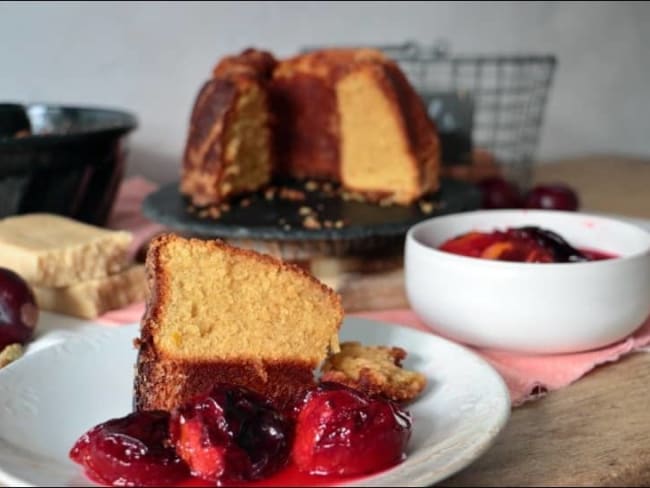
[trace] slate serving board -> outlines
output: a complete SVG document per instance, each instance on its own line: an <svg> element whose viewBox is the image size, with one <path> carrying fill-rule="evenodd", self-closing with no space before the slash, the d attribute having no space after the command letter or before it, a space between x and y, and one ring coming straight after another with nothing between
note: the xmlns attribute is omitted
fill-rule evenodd
<svg viewBox="0 0 650 488"><path fill-rule="evenodd" d="M143 212L148 218L176 231L201 237L212 238L293 241L355 240L379 237L396 237L405 235L407 230L417 222L434 216L476 209L480 206L480 193L473 185L449 179L441 181L440 190L409 206L387 206L343 199L339 194L321 190L305 191L304 183L297 181L284 181L281 187L304 192L305 199L300 201L284 199L276 197L271 200L266 199L263 191L246 197L246 206L241 206L241 199L230 202L230 209L217 218L200 217L198 211L189 211L189 202L180 194L178 182L169 183L148 196L143 203ZM303 206L313 210L319 222L344 222L341 228L304 228L303 223L305 216L299 211ZM433 209L429 214L422 209L432 204Z"/></svg>

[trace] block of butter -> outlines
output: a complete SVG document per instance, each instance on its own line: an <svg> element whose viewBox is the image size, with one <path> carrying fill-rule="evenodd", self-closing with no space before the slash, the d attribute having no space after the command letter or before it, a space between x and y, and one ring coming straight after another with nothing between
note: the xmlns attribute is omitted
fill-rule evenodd
<svg viewBox="0 0 650 488"><path fill-rule="evenodd" d="M129 233L122 231L112 231L81 223L65 217L49 214L28 214L0 220L0 266L12 269L29 282L40 286L57 287L67 286L79 282L103 277L124 269L127 263L127 250L133 236Z"/></svg>
<svg viewBox="0 0 650 488"><path fill-rule="evenodd" d="M86 319L92 319L110 310L119 309L136 302L144 300L147 290L145 270L143 265L135 265L124 271L107 277L85 281L65 287L53 288L38 286L32 286L38 306L42 309Z"/></svg>

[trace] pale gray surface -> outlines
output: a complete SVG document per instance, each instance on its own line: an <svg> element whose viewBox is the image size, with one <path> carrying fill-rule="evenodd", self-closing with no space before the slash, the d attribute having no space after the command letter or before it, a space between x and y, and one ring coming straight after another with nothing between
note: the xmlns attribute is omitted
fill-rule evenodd
<svg viewBox="0 0 650 488"><path fill-rule="evenodd" d="M650 129L650 28L650 3L610 2L588 4L543 2L519 4L493 3L367 3L261 3L165 4L143 3L30 4L0 3L0 98L9 100L104 104L129 108L139 115L142 125L134 137L130 173L141 173L161 181L176 178L191 104L200 85L219 56L252 45L267 47L280 55L290 55L303 45L335 43L400 43L407 39L428 42L442 37L450 41L455 53L554 52L560 63L542 135L540 157L546 159L600 152L649 155L647 139Z"/></svg>

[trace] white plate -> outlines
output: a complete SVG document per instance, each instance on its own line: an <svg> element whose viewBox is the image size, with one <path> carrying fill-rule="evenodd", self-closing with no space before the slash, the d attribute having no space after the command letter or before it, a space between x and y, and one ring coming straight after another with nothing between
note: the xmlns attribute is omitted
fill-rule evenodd
<svg viewBox="0 0 650 488"><path fill-rule="evenodd" d="M79 436L98 423L128 414L132 408L133 368L136 355L132 342L139 332L136 325L111 328L76 324L75 338L67 338L35 351L0 371L0 482L14 486L92 486L82 473L81 468L68 459L68 451ZM392 469L361 481L364 486L423 486L437 482L455 473L473 461L489 447L508 419L510 408L509 394L500 376L479 357L460 346L432 335L396 326L355 318L347 318L341 332L341 340L358 340L367 344L384 344L404 347L410 353L406 364L424 373L430 383L423 394L410 408L415 422L406 461ZM48 314L47 320L64 320L59 316Z"/></svg>

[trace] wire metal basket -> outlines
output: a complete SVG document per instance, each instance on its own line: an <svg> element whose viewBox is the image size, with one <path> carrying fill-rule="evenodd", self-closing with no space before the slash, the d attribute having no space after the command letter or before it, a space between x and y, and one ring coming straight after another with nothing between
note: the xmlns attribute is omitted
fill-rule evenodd
<svg viewBox="0 0 650 488"><path fill-rule="evenodd" d="M400 45L382 45L368 46L382 50L399 64L427 105L430 115L437 121L443 143L443 156L445 152L445 140L442 136L446 132L448 142L465 149L480 148L490 152L499 164L505 177L516 183L524 190L530 185L532 177L532 167L539 140L546 103L557 62L554 55L451 55L447 44L442 41L428 46L410 42ZM468 162L462 158L445 157L444 164L461 164ZM316 48L306 48L302 51L309 51Z"/></svg>

